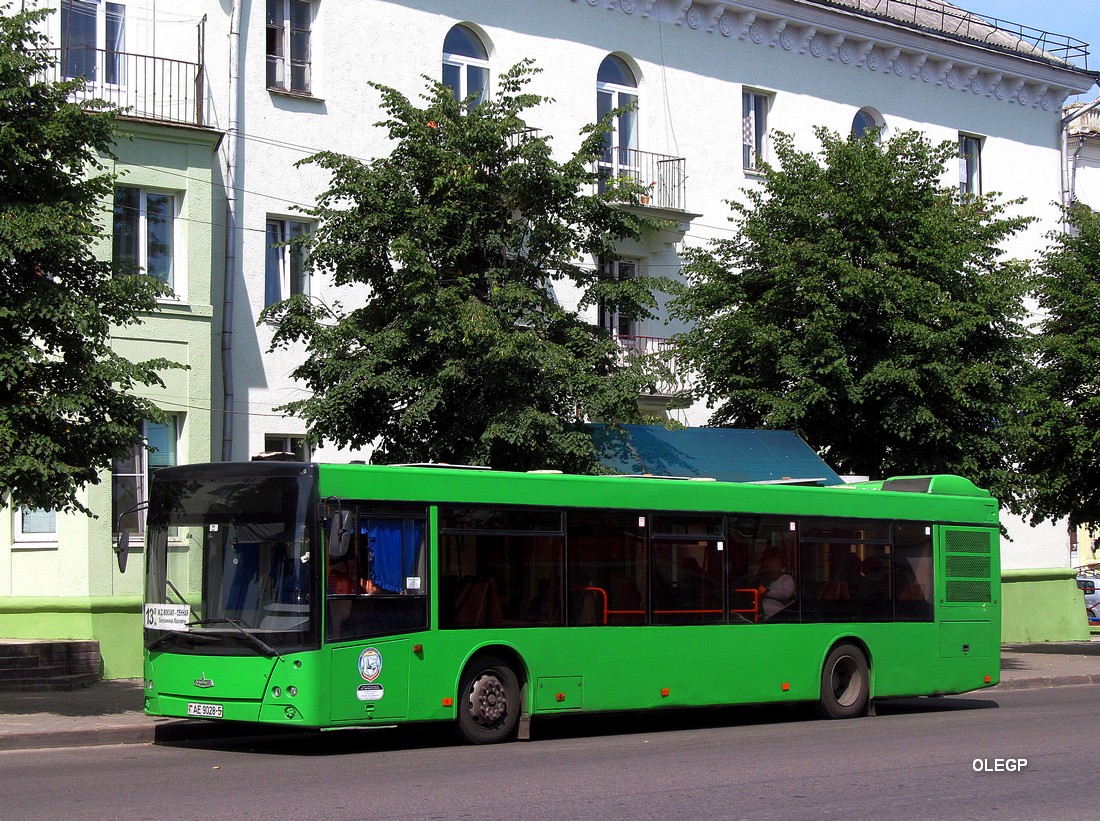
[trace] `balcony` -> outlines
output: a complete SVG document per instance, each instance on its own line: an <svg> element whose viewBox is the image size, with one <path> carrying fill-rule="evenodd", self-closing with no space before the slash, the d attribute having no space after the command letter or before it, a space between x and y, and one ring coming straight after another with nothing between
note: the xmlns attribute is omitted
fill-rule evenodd
<svg viewBox="0 0 1100 821"><path fill-rule="evenodd" d="M658 372L658 378L652 395L670 399L684 392L689 386L688 375L678 360L675 347L670 339L645 336L628 336L620 335L615 337L620 350L620 361L624 364L638 357L646 359L651 365L651 369Z"/></svg>
<svg viewBox="0 0 1100 821"><path fill-rule="evenodd" d="M609 179L626 178L639 182L645 187L636 204L650 208L676 212L686 212L685 188L686 174L684 158L676 157L628 148L609 148L598 163L597 170L600 179L598 191L604 193Z"/></svg>
<svg viewBox="0 0 1100 821"><path fill-rule="evenodd" d="M75 101L82 102L101 99L118 108L122 115L151 121L204 127L205 123L204 110L204 66L200 63L116 51L81 47L49 50L55 57L45 79L53 81L81 78L85 85L74 93Z"/></svg>

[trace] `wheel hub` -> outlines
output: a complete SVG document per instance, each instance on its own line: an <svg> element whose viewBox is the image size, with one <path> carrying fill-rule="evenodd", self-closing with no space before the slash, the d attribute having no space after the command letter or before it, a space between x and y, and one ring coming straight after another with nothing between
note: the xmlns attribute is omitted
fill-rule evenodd
<svg viewBox="0 0 1100 821"><path fill-rule="evenodd" d="M508 710L505 686L495 675L487 674L479 677L472 683L470 695L470 710L473 717L479 724L491 724L500 720Z"/></svg>

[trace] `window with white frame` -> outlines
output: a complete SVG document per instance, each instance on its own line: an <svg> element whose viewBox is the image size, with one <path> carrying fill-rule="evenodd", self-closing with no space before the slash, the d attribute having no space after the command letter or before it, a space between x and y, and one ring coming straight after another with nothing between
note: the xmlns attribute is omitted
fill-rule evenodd
<svg viewBox="0 0 1100 821"><path fill-rule="evenodd" d="M617 338L631 338L637 336L637 323L634 318L626 315L601 300L598 305L600 326ZM634 278L637 274L637 261L625 259L619 260L601 260L600 267L601 279L621 281Z"/></svg>
<svg viewBox="0 0 1100 821"><path fill-rule="evenodd" d="M312 38L313 3L309 0L267 0L266 11L266 80L268 88L305 95L312 94Z"/></svg>
<svg viewBox="0 0 1100 821"><path fill-rule="evenodd" d="M118 85L124 82L122 54L125 50L125 26L126 8L124 4L99 0L61 0L60 16L61 34L61 63L65 78L82 78L86 81Z"/></svg>
<svg viewBox="0 0 1100 821"><path fill-rule="evenodd" d="M310 458L310 449L305 436L297 435L265 434L264 453L292 453L296 461L303 462L308 462Z"/></svg>
<svg viewBox="0 0 1100 821"><path fill-rule="evenodd" d="M959 190L961 194L980 196L982 192L981 179L981 160L982 138L975 136L959 133Z"/></svg>
<svg viewBox="0 0 1100 821"><path fill-rule="evenodd" d="M117 264L129 265L140 269L176 290L175 272L176 194L147 190L142 188L119 186L114 190L113 236L113 261Z"/></svg>
<svg viewBox="0 0 1100 821"><path fill-rule="evenodd" d="M602 178L627 176L638 178L638 158L636 154L638 147L638 84L633 71L623 59L615 55L609 55L602 62L597 75L597 117L600 121L616 109L632 107L612 118L612 132L605 135L603 155L600 162L600 174Z"/></svg>
<svg viewBox="0 0 1100 821"><path fill-rule="evenodd" d="M177 465L177 446L179 430L179 419L170 415L165 423L146 421L143 427L143 441L133 445L127 456L112 461L112 523L115 528L121 527L132 533L144 533L145 511L131 512L119 521L132 507L148 499L148 483L151 473L159 468Z"/></svg>
<svg viewBox="0 0 1100 821"><path fill-rule="evenodd" d="M759 170L766 159L767 137L767 123L770 98L766 93L750 90L744 90L742 100L743 152L743 167L747 170Z"/></svg>
<svg viewBox="0 0 1100 821"><path fill-rule="evenodd" d="M52 510L21 508L15 508L13 512L13 541L17 543L57 543L57 518L56 511Z"/></svg>
<svg viewBox="0 0 1100 821"><path fill-rule="evenodd" d="M456 25L450 29L444 41L442 64L442 83L452 89L455 99L460 102L471 98L470 107L481 104L488 96L489 73L488 52L478 35L466 26Z"/></svg>
<svg viewBox="0 0 1100 821"><path fill-rule="evenodd" d="M265 306L269 306L295 295L309 293L308 273L305 263L305 251L293 241L309 233L310 227L309 223L285 219L273 219L267 220L266 233L265 279Z"/></svg>

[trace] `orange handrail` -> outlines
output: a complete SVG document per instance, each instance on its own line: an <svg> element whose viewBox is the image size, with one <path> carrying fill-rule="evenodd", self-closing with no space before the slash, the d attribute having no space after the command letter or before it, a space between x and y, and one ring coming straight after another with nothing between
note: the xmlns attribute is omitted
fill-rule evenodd
<svg viewBox="0 0 1100 821"><path fill-rule="evenodd" d="M647 612L643 609L610 609L608 595L604 588L588 586L583 590L598 594L602 601L602 623L607 626L609 615L639 615L644 616ZM729 613L752 613L754 622L759 620L759 589L736 589L735 593L748 593L752 595L754 604L752 609L745 609L731 608ZM723 609L654 609L652 614L659 615L688 614L708 614L723 613Z"/></svg>

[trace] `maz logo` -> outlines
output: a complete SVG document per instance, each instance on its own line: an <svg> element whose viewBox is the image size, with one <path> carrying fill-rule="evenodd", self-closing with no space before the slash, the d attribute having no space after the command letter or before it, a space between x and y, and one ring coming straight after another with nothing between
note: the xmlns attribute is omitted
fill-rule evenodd
<svg viewBox="0 0 1100 821"><path fill-rule="evenodd" d="M206 689L214 687L214 682L211 680L206 678L204 671L199 678L194 680L193 685L199 688Z"/></svg>

